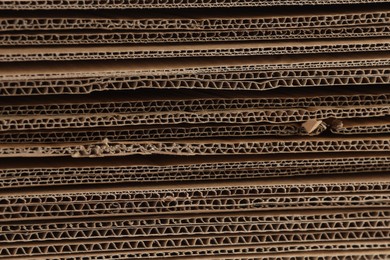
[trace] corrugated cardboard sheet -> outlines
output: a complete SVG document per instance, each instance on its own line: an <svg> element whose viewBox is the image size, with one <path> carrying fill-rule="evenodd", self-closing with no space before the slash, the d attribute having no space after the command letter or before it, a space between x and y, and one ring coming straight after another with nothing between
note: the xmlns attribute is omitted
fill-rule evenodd
<svg viewBox="0 0 390 260"><path fill-rule="evenodd" d="M2 0L0 8L0 259L116 260L139 259L384 260L390 259L390 50L390 6L387 0L128 0Z"/></svg>

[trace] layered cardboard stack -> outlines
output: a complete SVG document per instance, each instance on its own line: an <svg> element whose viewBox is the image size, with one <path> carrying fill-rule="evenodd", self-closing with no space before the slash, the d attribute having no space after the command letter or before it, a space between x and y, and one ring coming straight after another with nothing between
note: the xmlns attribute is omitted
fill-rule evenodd
<svg viewBox="0 0 390 260"><path fill-rule="evenodd" d="M195 259L339 260L366 259L390 259L390 83L390 7L387 0L128 0L1 0L0 8L0 259Z"/></svg>

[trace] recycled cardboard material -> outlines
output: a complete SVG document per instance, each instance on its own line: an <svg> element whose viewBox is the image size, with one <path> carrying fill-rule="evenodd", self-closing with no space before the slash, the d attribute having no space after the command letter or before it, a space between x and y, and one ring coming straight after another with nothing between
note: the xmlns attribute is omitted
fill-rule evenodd
<svg viewBox="0 0 390 260"><path fill-rule="evenodd" d="M390 122L388 117L380 117L378 118L371 118L367 120L363 120L359 118L350 119L336 120L332 123L331 130L334 134L376 134L385 133L389 132Z"/></svg>
<svg viewBox="0 0 390 260"><path fill-rule="evenodd" d="M283 177L305 175L336 174L351 174L363 172L387 172L390 165L390 153L364 153L318 154L314 157L307 154L261 155L226 156L188 157L149 157L135 157L111 158L107 160L100 158L98 162L79 159L78 161L56 159L40 161L36 159L32 162L25 161L24 165L20 165L19 161L1 161L0 176L1 188L67 185L90 184L129 183L142 183L172 181L193 181L264 178L269 177Z"/></svg>
<svg viewBox="0 0 390 260"><path fill-rule="evenodd" d="M361 244L356 244L354 250L352 245L345 245L345 247L338 245L320 245L316 247L314 245L307 247L289 246L291 247L281 246L268 248L247 246L249 247L229 247L221 249L216 248L212 249L197 249L191 250L189 249L177 251L161 251L155 252L151 251L147 252L143 251L133 252L114 253L101 255L101 254L77 254L70 257L63 256L50 259L59 259L76 260L86 259L90 260L120 258L128 259L143 258L155 258L163 256L168 258L171 257L184 256L190 259L195 259L201 257L206 258L212 256L213 259L231 259L254 260L260 257L265 260L289 260L293 257L298 257L305 260L326 260L330 258L340 260L365 259L378 259L383 260L388 259L389 254L385 244L378 241L378 247L371 243ZM274 252L279 250L288 252L290 250L294 253L279 253L275 254ZM300 252L304 248L310 249L308 253ZM46 258L34 258L37 259L48 259ZM376 250L371 248L381 248ZM360 247L361 250L355 249Z"/></svg>
<svg viewBox="0 0 390 260"><path fill-rule="evenodd" d="M0 132L0 143L56 143L87 142L97 142L105 140L114 141L143 140L158 140L196 138L225 137L238 136L244 137L267 136L313 135L317 135L325 131L327 127L324 123L313 132L309 133L303 128L300 123L290 123L288 124L279 124L225 125L224 124L218 125L180 126L175 126L169 125L162 127L152 127L148 126L132 127L99 128L83 129L50 130L32 131L14 131Z"/></svg>
<svg viewBox="0 0 390 260"><path fill-rule="evenodd" d="M123 260L127 259L356 260L390 260L390 90L390 7L386 0L219 0L212 1L186 0L2 0L0 8L0 260Z"/></svg>
<svg viewBox="0 0 390 260"><path fill-rule="evenodd" d="M254 233L262 235L272 232L274 236L288 236L285 232L315 233L319 231L329 232L342 231L353 229L357 233L362 230L373 231L377 230L383 232L389 229L390 225L388 218L390 214L388 210L377 210L369 211L359 210L355 212L342 211L337 213L327 211L321 212L310 212L306 215L289 213L285 214L256 212L252 213L198 216L180 217L168 217L164 216L139 218L131 217L127 219L113 218L100 220L92 219L84 221L68 221L60 220L49 224L43 223L26 223L5 224L1 226L0 238L5 243L37 242L49 240L53 241L108 238L122 237L132 238L149 236L160 237L168 237L188 235L218 235L223 234L227 236L237 234Z"/></svg>
<svg viewBox="0 0 390 260"><path fill-rule="evenodd" d="M32 190L27 194L22 191L9 191L1 192L1 204L0 208L4 214L0 215L0 222L19 220L37 219L42 220L53 218L60 219L68 219L84 217L125 216L187 213L185 214L212 212L216 213L231 212L237 210L241 212L292 210L311 209L311 210L340 208L349 209L371 209L386 208L390 202L388 191L390 183L388 177L384 174L357 175L353 180L344 176L324 177L313 177L271 180L267 179L247 182L243 181L210 183L204 183L201 188L193 184L184 183L179 185L160 185L113 187L107 185L103 188L67 189L62 191L58 189Z"/></svg>
<svg viewBox="0 0 390 260"><path fill-rule="evenodd" d="M295 6L308 5L328 5L341 4L345 5L350 4L362 4L387 3L387 0L302 0L289 0L285 1L281 0L275 0L271 1L265 0L254 1L234 0L199 1L201 0L191 1L187 0L183 1L174 0L164 1L126 0L87 0L79 1L81 0L4 0L0 2L0 9L11 10L27 10L46 9L50 10L67 9L123 9L135 8L140 9L146 8L150 9L167 8L202 8L239 7L266 6L287 6L291 5Z"/></svg>
<svg viewBox="0 0 390 260"><path fill-rule="evenodd" d="M59 12L19 12L5 13L0 19L0 32L31 31L92 30L98 30L117 31L121 30L138 31L188 31L249 30L270 29L274 30L292 28L327 28L338 27L343 28L357 26L361 27L388 24L390 20L390 8L385 7L374 8L363 7L355 8L351 7L347 10L336 10L332 8L326 8L309 10L289 11L276 11L252 8L248 9L221 10L217 9L168 11L142 10L135 12L122 11L86 12L63 11Z"/></svg>
<svg viewBox="0 0 390 260"><path fill-rule="evenodd" d="M267 90L281 88L345 86L364 86L378 84L386 84L390 81L388 73L390 60L389 54L353 54L345 56L295 56L291 58L270 57L264 58L255 57L206 59L174 60L176 59L150 61L146 60L136 61L113 61L86 63L74 63L36 64L32 66L25 64L8 64L0 65L0 96L64 94L85 94L97 91L133 90L140 89L194 89L227 90Z"/></svg>
<svg viewBox="0 0 390 260"><path fill-rule="evenodd" d="M161 154L164 155L183 155L187 156L204 155L219 155L266 154L301 153L346 152L370 152L389 151L390 147L390 137L385 135L383 136L361 136L325 137L282 137L275 139L268 138L222 139L204 139L168 141L144 141L122 142L110 142L107 140L95 143L90 143L30 144L0 144L0 157L55 157L70 156L75 158L84 157L103 157L110 156L143 155Z"/></svg>
<svg viewBox="0 0 390 260"><path fill-rule="evenodd" d="M228 136L234 126L245 124L238 129L244 131L232 136L245 136L245 129L254 136L253 126L247 124L260 124L271 123L280 124L301 122L302 126L290 124L290 128L295 127L293 133L312 134L319 134L325 130L326 126L321 120L330 120L346 118L382 117L389 115L390 93L374 87L350 90L329 87L308 93L303 89L299 89L290 95L288 91L278 90L273 92L248 94L238 92L234 93L221 91L204 93L199 91L177 92L173 94L166 92L148 91L139 95L106 95L99 98L90 98L88 102L82 97L76 97L68 99L51 97L19 100L19 103L11 103L6 98L0 106L0 131L57 129L74 128L117 127L132 126L136 135L140 135L142 139L154 139L153 134L157 132L157 137L162 132L166 133L167 137L178 138L174 134L179 134L181 138L189 137ZM179 127L159 130L155 127L148 129L151 125L174 125L177 124L200 124L189 128ZM120 137L112 133L106 137L112 136L118 140L139 140ZM201 124L224 124L229 128L223 126L211 128ZM315 120L314 127L307 127L308 120ZM260 126L259 130L266 129L272 133L272 127ZM149 127L139 128L134 128L137 124ZM284 126L274 126L274 129L281 128ZM121 133L129 133L130 129Z"/></svg>
<svg viewBox="0 0 390 260"><path fill-rule="evenodd" d="M26 34L10 33L0 34L0 46L12 46L16 45L20 46L37 45L63 45L100 44L120 44L171 43L184 42L182 43L203 42L236 41L255 40L272 40L293 39L341 38L368 37L388 37L390 34L390 30L388 26L379 25L377 26L363 27L329 28L317 28L313 29L309 28L298 29L288 30L290 29L270 30L251 30L247 31L239 30L227 31L223 30L207 31L179 31L147 32L118 32L94 31L70 33L66 31L57 33L44 33Z"/></svg>
<svg viewBox="0 0 390 260"><path fill-rule="evenodd" d="M376 38L374 39L357 39L349 40L345 39L341 40L334 39L330 40L323 39L320 41L316 40L301 42L303 41L296 41L282 42L278 41L270 42L210 43L186 44L154 45L122 46L123 45L111 46L65 46L57 47L53 46L38 47L8 48L6 47L0 48L0 62L7 62L30 61L45 61L86 60L135 59L158 58L199 57L241 56L279 55L294 54L340 53L359 52L390 51L390 44L387 38Z"/></svg>

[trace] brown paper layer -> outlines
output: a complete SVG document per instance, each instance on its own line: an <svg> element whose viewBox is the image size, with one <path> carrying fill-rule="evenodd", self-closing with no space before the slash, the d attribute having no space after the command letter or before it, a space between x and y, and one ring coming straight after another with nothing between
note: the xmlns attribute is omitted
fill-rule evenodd
<svg viewBox="0 0 390 260"><path fill-rule="evenodd" d="M163 62L160 60L149 64L141 61L111 62L89 64L85 63L71 64L44 65L28 66L22 64L17 66L11 65L0 67L0 94L4 96L61 94L84 94L96 91L148 89L194 89L227 90L267 90L281 88L345 86L367 86L377 84L387 84L389 80L389 61L386 54L382 54L382 58L365 58L363 54L355 61L352 56L339 59L328 57L312 57L313 61L306 61L307 57L296 57L295 61L278 61L273 58L268 58L259 64L259 59L249 58L244 58L236 60L222 59L216 59L211 63L206 60L192 60L178 63L172 60Z"/></svg>
<svg viewBox="0 0 390 260"><path fill-rule="evenodd" d="M4 168L0 169L0 178L1 188L65 185L113 183L136 182L187 181L212 180L240 179L273 177L281 177L305 175L338 174L350 174L362 172L387 172L390 165L390 158L385 153L371 154L355 154L323 155L319 155L314 158L307 155L285 155L283 159L273 155L274 160L270 161L268 156L255 157L247 156L241 156L240 161L233 162L231 157L219 158L214 162L206 162L204 158L195 159L183 158L178 158L173 162L169 162L173 158L164 158L164 163L172 163L172 165L151 165L150 161L131 158L122 160L110 159L109 165L87 163L76 165L71 161L53 161L54 165L48 165L49 161L33 164L26 164L22 166L18 162L8 165L2 162ZM151 160L155 162L161 159L152 156Z"/></svg>
<svg viewBox="0 0 390 260"><path fill-rule="evenodd" d="M144 11L130 12L126 11L82 12L67 11L55 12L29 12L5 13L0 19L0 31L4 32L9 31L13 32L20 31L50 31L73 30L101 30L114 31L118 30L141 31L145 32L150 31L160 32L165 31L185 31L250 30L270 29L275 30L293 28L341 28L359 26L359 27L381 25L390 23L390 10L385 7L375 8L351 8L345 11L336 11L332 9L328 11L309 10L310 12L297 11L284 12L258 9L230 10L214 10L168 11Z"/></svg>
<svg viewBox="0 0 390 260"><path fill-rule="evenodd" d="M339 208L351 209L386 208L390 202L388 191L390 183L386 175L374 175L361 176L349 181L345 177L321 178L305 178L288 180L268 181L270 180L245 182L205 184L202 188L198 188L193 184L146 186L138 186L123 188L101 188L77 190L49 190L32 192L28 194L24 192L2 193L0 210L5 213L1 215L1 221L37 219L43 220L52 218L59 219L63 218L117 216L186 213L229 212L236 210L241 212L252 211L289 210L309 209L313 210Z"/></svg>
<svg viewBox="0 0 390 260"><path fill-rule="evenodd" d="M226 235L251 233L264 234L282 235L286 232L298 232L312 234L321 231L365 231L380 230L384 233L390 226L389 211L385 210L346 212L322 214L293 215L289 214L278 215L255 213L250 214L246 213L239 215L223 215L196 217L154 217L119 219L90 220L80 221L58 221L54 223L23 224L25 223L5 224L0 227L0 238L4 243L77 240L107 238L131 238L152 236L159 237L185 236L226 234Z"/></svg>
<svg viewBox="0 0 390 260"><path fill-rule="evenodd" d="M87 46L79 47L75 46L57 47L46 47L0 48L0 61L5 62L30 61L64 61L81 60L132 59L161 58L196 57L246 56L267 55L304 54L331 53L365 52L382 51L390 51L390 44L387 39L376 38L374 39L365 39L341 40L321 41L289 42L254 42L226 43L186 44L182 44L135 46Z"/></svg>
<svg viewBox="0 0 390 260"><path fill-rule="evenodd" d="M80 157L95 157L118 156L135 155L139 154L146 155L156 154L169 155L183 155L187 156L204 155L225 155L260 154L301 153L345 152L371 152L388 151L390 148L390 140L388 136L370 137L353 137L302 137L270 139L251 138L245 139L216 139L194 140L160 141L108 142L107 140L97 143L44 144L0 144L0 157L47 157L70 156L77 158Z"/></svg>
<svg viewBox="0 0 390 260"><path fill-rule="evenodd" d="M222 30L208 31L181 31L147 32L123 32L119 31L109 32L97 32L93 31L87 32L77 32L73 33L67 32L26 34L10 33L0 35L0 46L14 46L43 45L69 45L92 44L125 44L166 43L176 43L180 42L184 43L201 42L238 41L273 40L307 39L330 38L336 38L334 39L349 38L382 37L388 37L390 34L390 30L388 26L378 25L379 26L331 28L306 28L271 30L244 30L226 31Z"/></svg>

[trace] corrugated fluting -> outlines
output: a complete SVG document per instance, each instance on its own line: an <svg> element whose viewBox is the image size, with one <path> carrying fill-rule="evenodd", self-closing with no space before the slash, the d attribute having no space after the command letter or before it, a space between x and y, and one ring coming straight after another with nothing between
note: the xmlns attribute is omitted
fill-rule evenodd
<svg viewBox="0 0 390 260"><path fill-rule="evenodd" d="M125 260L129 259L342 260L390 260L390 0L0 0L0 260Z"/></svg>

